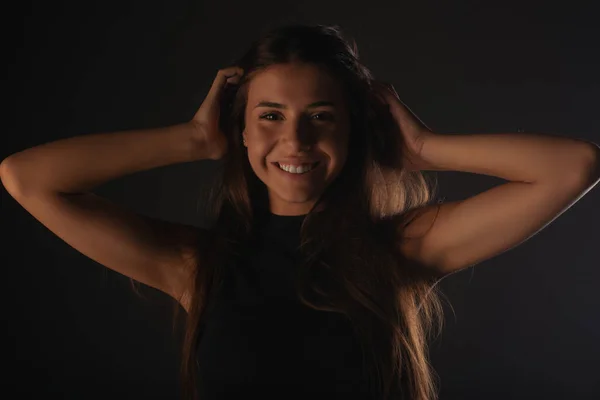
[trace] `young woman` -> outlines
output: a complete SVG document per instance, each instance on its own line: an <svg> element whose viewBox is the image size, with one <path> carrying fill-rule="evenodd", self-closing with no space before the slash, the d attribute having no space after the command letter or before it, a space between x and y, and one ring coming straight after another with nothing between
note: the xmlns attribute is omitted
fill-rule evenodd
<svg viewBox="0 0 600 400"><path fill-rule="evenodd" d="M524 134L448 135L433 133L406 108L391 87L377 82L335 26L288 26L273 31L260 38L234 66L219 71L203 104L189 122L166 128L81 136L37 146L9 156L1 165L1 180L10 194L33 216L75 249L109 268L171 295L187 313L182 359L182 381L187 398L216 399L251 397L354 399L436 399L435 379L427 358L427 336L443 322L441 305L434 289L442 277L502 253L529 238L565 211L598 181L598 148L595 144L564 138ZM210 229L160 221L130 212L90 192L95 186L123 175L161 166L204 159L223 160L223 175L210 197ZM453 170L497 176L511 181L466 200L436 204L424 170Z"/></svg>

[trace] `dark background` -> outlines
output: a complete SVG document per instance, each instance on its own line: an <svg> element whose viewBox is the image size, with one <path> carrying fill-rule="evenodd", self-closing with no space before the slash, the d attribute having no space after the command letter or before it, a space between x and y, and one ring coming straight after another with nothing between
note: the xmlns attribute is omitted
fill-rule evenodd
<svg viewBox="0 0 600 400"><path fill-rule="evenodd" d="M591 3L520 2L374 1L352 3L345 1L139 1L19 2L4 11L3 124L0 158L35 145L80 134L169 125L191 119L219 69L229 64L260 34L271 27L294 22L338 24L358 42L361 57L379 79L393 83L405 103L437 133L541 132L600 142L600 79L600 29ZM440 286L447 297L445 332L431 344L431 361L441 380L440 399L600 399L599 362L600 192L596 189L523 245L443 280ZM171 331L171 300L164 294L143 286L144 300L133 293L126 277L109 270L78 253L33 218L1 188L3 314L5 388L17 390L17 398L114 399L177 398L178 343ZM169 220L203 225L197 206L198 194L207 189L217 163L205 161L165 167L118 179L98 188L96 192L142 213ZM456 172L438 172L439 198L448 201L466 198L503 182L493 177Z"/></svg>

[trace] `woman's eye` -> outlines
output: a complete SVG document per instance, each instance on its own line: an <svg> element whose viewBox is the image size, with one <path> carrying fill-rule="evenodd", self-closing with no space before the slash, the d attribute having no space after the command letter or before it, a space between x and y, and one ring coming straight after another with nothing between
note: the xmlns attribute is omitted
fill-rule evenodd
<svg viewBox="0 0 600 400"><path fill-rule="evenodd" d="M326 113L321 113L315 114L310 118L320 121L332 120L333 116L329 113L325 112ZM272 121L275 120L275 117L279 118L278 114L274 113L268 113L260 116L260 120L261 119Z"/></svg>
<svg viewBox="0 0 600 400"><path fill-rule="evenodd" d="M324 120L329 120L333 119L332 115L329 113L321 113L313 115L313 118L318 117L317 120L321 120L326 121Z"/></svg>
<svg viewBox="0 0 600 400"><path fill-rule="evenodd" d="M270 120L274 120L268 117L275 116L277 115L273 113L267 113L269 114L265 114L261 116L260 115L260 119Z"/></svg>

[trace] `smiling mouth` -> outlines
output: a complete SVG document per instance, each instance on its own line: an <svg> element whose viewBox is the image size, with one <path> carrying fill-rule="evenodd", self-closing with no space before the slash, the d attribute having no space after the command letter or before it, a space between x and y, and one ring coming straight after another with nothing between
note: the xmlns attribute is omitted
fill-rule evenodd
<svg viewBox="0 0 600 400"><path fill-rule="evenodd" d="M318 161L308 165L310 165L310 167L307 171L300 173L296 173L297 174L301 174L312 171L313 170L319 165L320 161ZM280 163L276 162L273 162L272 164L282 171L290 173L294 173L294 172L287 171L287 170L281 167Z"/></svg>

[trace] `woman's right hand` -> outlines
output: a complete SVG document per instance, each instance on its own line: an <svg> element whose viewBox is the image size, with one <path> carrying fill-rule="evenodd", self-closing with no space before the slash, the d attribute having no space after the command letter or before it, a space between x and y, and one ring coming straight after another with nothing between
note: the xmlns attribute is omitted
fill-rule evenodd
<svg viewBox="0 0 600 400"><path fill-rule="evenodd" d="M215 79L206 97L191 121L195 129L193 135L193 140L201 149L200 153L203 155L199 158L216 160L220 159L228 152L228 143L226 137L219 127L220 105L220 98L224 89L227 84L237 84L243 74L243 70L235 66L219 70Z"/></svg>

